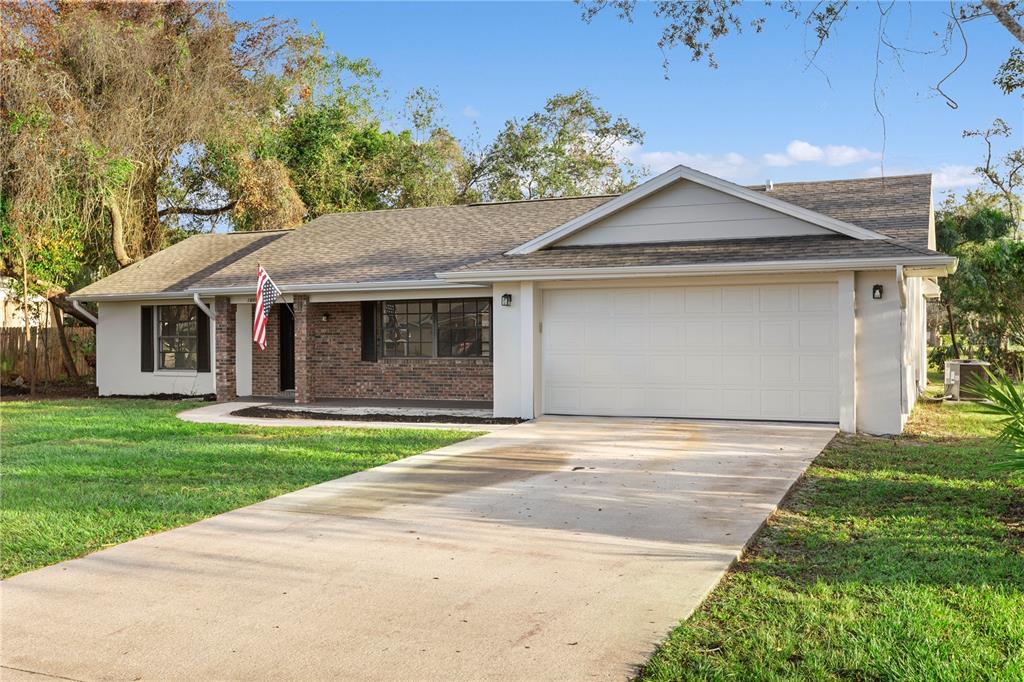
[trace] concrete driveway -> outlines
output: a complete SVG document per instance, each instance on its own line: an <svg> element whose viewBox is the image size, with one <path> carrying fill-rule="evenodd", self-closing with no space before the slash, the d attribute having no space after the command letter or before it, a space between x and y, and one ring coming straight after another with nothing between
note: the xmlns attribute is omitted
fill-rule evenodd
<svg viewBox="0 0 1024 682"><path fill-rule="evenodd" d="M284 496L7 580L2 584L2 679L171 679L582 680L627 678L663 637L701 602L771 511L836 430L826 426L624 419L546 418Z"/></svg>

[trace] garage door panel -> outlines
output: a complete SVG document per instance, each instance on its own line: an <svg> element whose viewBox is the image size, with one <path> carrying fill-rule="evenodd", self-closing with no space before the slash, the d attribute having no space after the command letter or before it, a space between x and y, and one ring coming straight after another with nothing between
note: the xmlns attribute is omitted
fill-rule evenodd
<svg viewBox="0 0 1024 682"><path fill-rule="evenodd" d="M770 286L762 286L759 290L759 310L763 313L791 313L794 309L794 298L795 291L793 286L787 285L772 285Z"/></svg>
<svg viewBox="0 0 1024 682"><path fill-rule="evenodd" d="M586 376L584 369L584 357L579 355L573 355L562 353L549 353L545 359L544 369L547 381L556 384L582 384Z"/></svg>
<svg viewBox="0 0 1024 682"><path fill-rule="evenodd" d="M835 396L831 391L823 390L819 391L807 390L799 391L800 413L805 419L816 420L824 420L829 419L831 414L837 409L835 403Z"/></svg>
<svg viewBox="0 0 1024 682"><path fill-rule="evenodd" d="M793 322L786 319L779 320L763 320L760 324L760 348L763 350L786 350L791 349L794 345L794 337Z"/></svg>
<svg viewBox="0 0 1024 682"><path fill-rule="evenodd" d="M543 334L545 347L553 351L567 351L576 352L584 346L584 328L582 320L557 318L552 316L548 321L546 319Z"/></svg>
<svg viewBox="0 0 1024 682"><path fill-rule="evenodd" d="M749 415L759 413L758 404L759 392L754 390L732 389L724 389L721 391L722 399L722 416L729 418L749 418Z"/></svg>
<svg viewBox="0 0 1024 682"><path fill-rule="evenodd" d="M684 312L688 314L715 313L719 312L720 300L720 292L719 288L707 287L689 287L684 290Z"/></svg>
<svg viewBox="0 0 1024 682"><path fill-rule="evenodd" d="M761 414L764 418L773 419L798 419L798 392L794 390L773 389L760 391L761 405Z"/></svg>
<svg viewBox="0 0 1024 682"><path fill-rule="evenodd" d="M652 316L677 316L682 310L682 294L681 290L673 288L650 289L649 298L649 311Z"/></svg>
<svg viewBox="0 0 1024 682"><path fill-rule="evenodd" d="M798 376L797 359L787 355L774 355L772 356L762 356L760 379L760 386L785 385L796 384Z"/></svg>
<svg viewBox="0 0 1024 682"><path fill-rule="evenodd" d="M752 378L761 376L761 357L756 355L724 355L721 361L721 378L723 386L745 386L751 383Z"/></svg>
<svg viewBox="0 0 1024 682"><path fill-rule="evenodd" d="M836 381L836 364L834 355L806 355L802 354L799 358L799 370L798 381L802 384L814 384L832 386Z"/></svg>
<svg viewBox="0 0 1024 682"><path fill-rule="evenodd" d="M723 287L721 297L722 304L720 311L726 314L751 314L756 310L757 302L757 290L751 287Z"/></svg>
<svg viewBox="0 0 1024 682"><path fill-rule="evenodd" d="M684 381L688 384L701 384L708 383L713 384L721 373L721 360L720 356L708 355L687 354L685 358L685 366Z"/></svg>
<svg viewBox="0 0 1024 682"><path fill-rule="evenodd" d="M610 415L836 421L838 417L837 304L835 283L557 290L545 291L542 341L543 409L549 413Z"/></svg>
<svg viewBox="0 0 1024 682"><path fill-rule="evenodd" d="M746 349L755 348L759 345L758 324L752 320L731 320L727 319L721 321L721 344L723 348L736 349Z"/></svg>
<svg viewBox="0 0 1024 682"><path fill-rule="evenodd" d="M650 336L649 347L652 351L667 351L678 352L683 345L684 331L684 324L680 321L674 321L655 319L649 323Z"/></svg>
<svg viewBox="0 0 1024 682"><path fill-rule="evenodd" d="M799 348L804 349L834 349L836 344L835 333L835 321L827 319L807 319L799 321Z"/></svg>
<svg viewBox="0 0 1024 682"><path fill-rule="evenodd" d="M681 355L676 354L672 355L655 355L644 357L644 371L642 375L647 383L660 384L672 384L681 385L685 378L685 358Z"/></svg>
<svg viewBox="0 0 1024 682"><path fill-rule="evenodd" d="M837 303L834 286L823 284L805 284L798 287L799 312L835 312Z"/></svg>
<svg viewBox="0 0 1024 682"><path fill-rule="evenodd" d="M684 322L684 343L688 350L694 350L702 348L718 348L721 344L721 321L716 319L698 319Z"/></svg>

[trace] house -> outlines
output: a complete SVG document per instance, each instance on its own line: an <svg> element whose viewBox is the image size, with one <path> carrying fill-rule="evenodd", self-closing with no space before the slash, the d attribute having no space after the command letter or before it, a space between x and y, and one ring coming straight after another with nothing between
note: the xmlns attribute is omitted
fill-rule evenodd
<svg viewBox="0 0 1024 682"><path fill-rule="evenodd" d="M543 414L674 417L833 422L846 432L899 433L926 380L926 298L938 295L936 279L954 271L957 260L935 251L931 177L923 175L743 187L679 165L624 194L325 215L293 231L196 235L76 292L75 299L98 303L97 380L100 394L215 393L219 400L293 392L297 404L328 398L493 401L494 416L530 418ZM267 350L254 350L251 334L257 264L263 264L284 294L269 318Z"/></svg>

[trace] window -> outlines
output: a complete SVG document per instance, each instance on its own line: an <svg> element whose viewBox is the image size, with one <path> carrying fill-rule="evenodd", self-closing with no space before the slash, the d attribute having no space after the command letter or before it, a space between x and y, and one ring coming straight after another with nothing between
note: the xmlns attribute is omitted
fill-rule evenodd
<svg viewBox="0 0 1024 682"><path fill-rule="evenodd" d="M475 299L458 299L427 301L387 301L382 304L383 357L489 357L491 353L491 300L487 298Z"/></svg>
<svg viewBox="0 0 1024 682"><path fill-rule="evenodd" d="M158 365L159 369L182 370L196 370L198 365L198 329L197 308L192 305L158 306L157 329L157 347Z"/></svg>

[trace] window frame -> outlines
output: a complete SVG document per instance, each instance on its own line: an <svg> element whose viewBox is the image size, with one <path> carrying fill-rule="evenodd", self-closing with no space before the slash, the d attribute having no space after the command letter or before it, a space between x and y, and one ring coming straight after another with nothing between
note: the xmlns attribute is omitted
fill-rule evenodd
<svg viewBox="0 0 1024 682"><path fill-rule="evenodd" d="M201 313L195 305L184 304L155 305L154 326L153 332L154 336L155 370L159 372L173 372L198 373L199 369L200 341L199 325L204 321L200 319ZM162 334L162 328L164 312L173 308L181 308L188 309L190 317L185 322L193 321L194 331L192 335L179 334L167 335ZM162 344L165 339L170 339L176 341L180 339L192 339L189 355L191 361L188 366L165 367L164 363L165 355ZM175 320L179 325L182 320Z"/></svg>
<svg viewBox="0 0 1024 682"><path fill-rule="evenodd" d="M382 360L402 359L409 360L481 359L493 357L493 299L489 297L468 297L464 298L412 299L378 301L376 318L380 332L377 345L379 356ZM425 304L430 305L430 323L431 327L430 354L414 355L397 354L388 352L386 307L388 304L399 305L417 304L421 307ZM445 316L448 322L455 320L465 320L471 315L479 316L486 311L486 325L481 323L473 326L460 325L455 327L461 331L472 329L480 329L482 337L480 341L481 353L467 355L441 354L440 333L440 324L441 316ZM466 314L464 310L457 315L449 311L439 313L439 305L463 304L469 301L475 302L476 310ZM422 346L424 341L416 341L417 345ZM482 310L486 304L486 310Z"/></svg>

